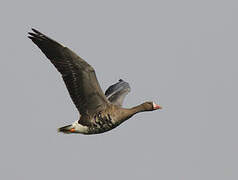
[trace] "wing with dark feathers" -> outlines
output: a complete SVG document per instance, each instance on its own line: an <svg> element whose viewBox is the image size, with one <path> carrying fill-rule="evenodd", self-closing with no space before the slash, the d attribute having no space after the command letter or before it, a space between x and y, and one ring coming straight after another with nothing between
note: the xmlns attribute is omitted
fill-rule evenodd
<svg viewBox="0 0 238 180"><path fill-rule="evenodd" d="M105 109L109 103L100 86L96 77L95 70L89 64L68 48L63 46L57 42L38 31L32 28L33 32L29 32L29 37L41 50L57 69L61 74L64 81L71 97L74 103L79 111L81 115L93 113Z"/></svg>
<svg viewBox="0 0 238 180"><path fill-rule="evenodd" d="M112 85L106 90L105 94L109 101L113 104L120 106L122 106L124 100L126 95L130 92L131 89L130 88L129 84L121 79L120 78L119 82L116 83Z"/></svg>

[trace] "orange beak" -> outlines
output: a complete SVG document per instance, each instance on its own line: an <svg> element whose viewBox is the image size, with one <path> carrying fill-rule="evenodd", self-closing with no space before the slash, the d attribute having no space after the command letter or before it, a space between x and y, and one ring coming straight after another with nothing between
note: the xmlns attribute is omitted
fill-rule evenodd
<svg viewBox="0 0 238 180"><path fill-rule="evenodd" d="M153 106L154 110L158 109L162 109L162 107L161 106L154 103L153 102Z"/></svg>

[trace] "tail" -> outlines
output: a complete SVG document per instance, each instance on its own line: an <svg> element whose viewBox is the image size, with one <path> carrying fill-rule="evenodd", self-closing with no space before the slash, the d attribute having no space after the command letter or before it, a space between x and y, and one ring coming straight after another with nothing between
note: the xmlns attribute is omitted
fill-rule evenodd
<svg viewBox="0 0 238 180"><path fill-rule="evenodd" d="M67 134L72 133L73 129L73 126L72 125L69 125L65 126L58 128L58 132L67 133Z"/></svg>

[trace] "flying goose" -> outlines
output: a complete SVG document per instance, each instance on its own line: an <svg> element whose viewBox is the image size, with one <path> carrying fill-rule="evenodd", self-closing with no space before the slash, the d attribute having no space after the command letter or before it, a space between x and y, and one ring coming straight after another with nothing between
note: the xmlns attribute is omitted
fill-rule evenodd
<svg viewBox="0 0 238 180"><path fill-rule="evenodd" d="M153 102L146 102L131 108L123 108L122 104L125 97L130 91L130 87L128 83L120 79L117 83L109 87L104 94L100 86L96 76L95 71L91 65L90 65L80 57L68 48L63 46L57 42L37 30L32 28L33 32L29 32L29 37L41 50L61 74L70 95L70 96L79 112L80 116L79 120L71 124L58 129L59 132L68 133L95 134L102 133L113 129L137 113L147 111L151 111L161 109L161 107Z"/></svg>

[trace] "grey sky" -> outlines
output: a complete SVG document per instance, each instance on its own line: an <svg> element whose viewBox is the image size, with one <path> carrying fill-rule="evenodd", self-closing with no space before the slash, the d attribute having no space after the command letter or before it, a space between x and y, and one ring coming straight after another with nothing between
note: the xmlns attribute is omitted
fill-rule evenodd
<svg viewBox="0 0 238 180"><path fill-rule="evenodd" d="M222 179L237 180L238 176L237 112L238 92L237 78L238 74L238 50L238 3L234 1L217 1L213 0L187 1L183 0L179 1L68 1L4 1L0 2L0 17L1 23L0 46L1 50L0 73L1 91L0 95L1 117L0 140L1 144L0 163L0 179L22 179L26 180L37 179L105 179L127 179L200 180ZM41 52L26 36L32 26L72 49L94 67L103 90L120 78L129 82L132 90L125 101L125 106L130 107L138 104L146 100L153 100L165 108L161 111L138 114L117 128L105 134L88 136L82 135L65 135L57 133L57 128L70 123L78 119L78 114L58 73Z"/></svg>

